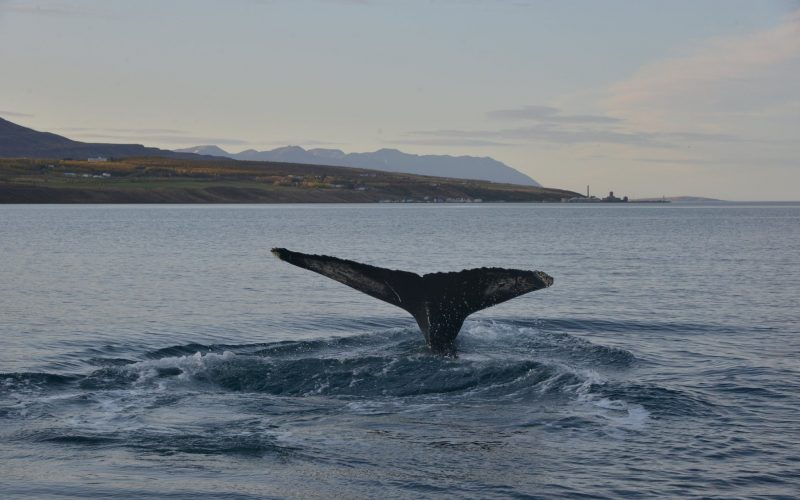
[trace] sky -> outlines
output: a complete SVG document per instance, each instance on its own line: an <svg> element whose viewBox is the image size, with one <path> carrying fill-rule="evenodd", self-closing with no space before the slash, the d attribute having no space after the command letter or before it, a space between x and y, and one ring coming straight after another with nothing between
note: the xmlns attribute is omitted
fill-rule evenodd
<svg viewBox="0 0 800 500"><path fill-rule="evenodd" d="M633 197L689 195L735 200L800 200L800 0L543 1L517 0L0 0L0 118L81 141L138 143L170 149L214 143L231 152L291 145L336 148L352 153L393 147L409 153L491 156L549 186L602 195L609 191Z"/></svg>

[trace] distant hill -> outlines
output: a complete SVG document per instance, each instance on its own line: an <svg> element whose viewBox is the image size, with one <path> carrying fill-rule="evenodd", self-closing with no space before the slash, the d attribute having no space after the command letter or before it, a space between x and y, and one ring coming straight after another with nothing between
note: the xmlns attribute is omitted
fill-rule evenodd
<svg viewBox="0 0 800 500"><path fill-rule="evenodd" d="M145 156L153 156L179 158L189 158L197 156L149 147L137 144L122 144L88 143L76 141L51 133L37 131L0 118L0 157L53 158L51 159L69 158L84 159L97 156L119 158Z"/></svg>
<svg viewBox="0 0 800 500"><path fill-rule="evenodd" d="M72 140L56 134L37 131L0 118L0 157L17 158L83 159L100 156L109 158L158 157L191 159L204 155L248 161L261 161L374 169L382 171L423 175L449 178L486 180L492 182L541 187L538 182L499 161L486 157L408 154L394 149L383 149L369 153L345 153L341 150L320 148L307 150L297 146L289 146L267 151L248 150L232 154L216 146L201 146L173 151L136 144L88 143Z"/></svg>
<svg viewBox="0 0 800 500"><path fill-rule="evenodd" d="M307 150L298 146L287 146L268 151L245 150L239 153L230 153L214 145L207 145L177 150L176 152L225 157L238 160L255 161L267 161L365 168L386 171L452 178L487 180L493 182L542 187L535 180L503 163L488 157L436 155L418 155L405 153L395 149L381 149L375 152L361 153L346 153L337 149L325 149L319 148Z"/></svg>
<svg viewBox="0 0 800 500"><path fill-rule="evenodd" d="M379 202L414 203L543 202L560 202L562 198L573 198L577 193L558 189L495 183L479 180L451 179L346 167L273 162L248 162L216 157L194 155L191 160L159 157L141 157L95 162L90 161L23 158L0 158L0 203L374 203Z"/></svg>

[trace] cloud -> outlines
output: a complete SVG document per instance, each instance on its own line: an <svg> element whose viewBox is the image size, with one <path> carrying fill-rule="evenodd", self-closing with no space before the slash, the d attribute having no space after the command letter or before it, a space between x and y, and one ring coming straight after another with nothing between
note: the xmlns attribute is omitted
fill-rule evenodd
<svg viewBox="0 0 800 500"><path fill-rule="evenodd" d="M108 141L132 143L156 143L173 147L187 147L210 144L236 146L252 146L256 144L274 146L283 146L289 144L301 144L305 146L331 146L333 142L308 139L253 141L234 138L195 135L185 130L165 128L122 128L108 127L104 128L90 127L61 127L55 132L85 141Z"/></svg>
<svg viewBox="0 0 800 500"><path fill-rule="evenodd" d="M549 106L535 105L529 105L518 108L489 111L487 117L500 120L518 120L533 121L545 123L572 123L576 124L585 123L589 124L594 123L617 123L622 120L613 117L596 115L563 115L560 109Z"/></svg>
<svg viewBox="0 0 800 500"><path fill-rule="evenodd" d="M24 3L13 1L0 1L0 14L5 13L13 13L40 16L59 17L80 16L93 13L93 11L77 8L72 5L68 5L61 3L48 2Z"/></svg>
<svg viewBox="0 0 800 500"><path fill-rule="evenodd" d="M8 116L20 118L30 118L34 117L34 115L26 113L17 112L2 110L0 110L0 116Z"/></svg>
<svg viewBox="0 0 800 500"><path fill-rule="evenodd" d="M632 158L632 161L644 163L666 164L683 165L719 165L724 163L728 163L727 161L718 159L703 159L681 158L649 158L646 157L642 158Z"/></svg>
<svg viewBox="0 0 800 500"><path fill-rule="evenodd" d="M341 145L341 143L335 143L330 141L326 141L310 139L293 139L289 140L278 140L258 141L259 144L274 146L299 145L303 145L304 147L313 146L322 146Z"/></svg>
<svg viewBox="0 0 800 500"><path fill-rule="evenodd" d="M332 142L309 139L305 140L283 140L253 141L234 138L194 135L187 131L175 129L145 128L102 128L80 127L65 127L57 130L56 132L85 141L108 141L130 143L153 143L175 147L188 147L202 145L252 146L256 144L274 146L283 146L289 144L301 144L305 146L331 146Z"/></svg>
<svg viewBox="0 0 800 500"><path fill-rule="evenodd" d="M428 137L429 142L438 141L443 144L452 144L453 139L466 140L482 140L511 141L515 144L532 143L574 144L589 143L623 144L658 147L668 147L668 144L659 142L659 138L650 134L629 133L612 130L584 129L580 130L563 129L544 124L538 124L531 126L493 130L444 130L412 131L407 135Z"/></svg>
<svg viewBox="0 0 800 500"><path fill-rule="evenodd" d="M750 158L723 157L711 158L666 158L634 157L629 160L639 163L645 163L671 165L686 165L698 167L743 167L751 170L755 162ZM797 166L797 159L789 157L770 157L760 156L757 160L757 164L759 168L767 167L779 169L795 169Z"/></svg>
<svg viewBox="0 0 800 500"><path fill-rule="evenodd" d="M200 136L191 135L185 132L171 129L98 129L75 127L59 129L58 132L67 134L72 138L91 141L108 141L141 143L152 142L165 144L183 144L189 146L205 144L248 145L249 141L231 138Z"/></svg>
<svg viewBox="0 0 800 500"><path fill-rule="evenodd" d="M487 112L487 117L501 120L528 121L533 123L515 127L469 130L457 129L421 130L405 133L406 139L399 141L431 145L511 146L533 143L547 143L559 145L594 144L608 144L655 148L683 148L689 143L706 142L725 142L739 140L733 134L686 131L670 131L650 132L631 130L623 120L614 117L591 115L569 115L554 107L541 105L530 105L518 108Z"/></svg>
<svg viewBox="0 0 800 500"><path fill-rule="evenodd" d="M60 131L77 132L108 133L119 133L135 135L165 134L170 135L184 135L188 133L184 130L161 128L105 128L83 127L62 127Z"/></svg>
<svg viewBox="0 0 800 500"><path fill-rule="evenodd" d="M781 197L796 196L776 193L791 193L790 185L797 184L800 170L800 68L800 9L784 17L772 27L743 35L712 38L674 55L642 66L628 78L611 86L596 106L621 119L625 130L667 140L685 147L660 150L620 150L616 152L621 163L627 163L636 168L649 165L660 171L677 173L677 177L695 176L693 183L715 190L720 183L736 186L747 197Z"/></svg>
<svg viewBox="0 0 800 500"><path fill-rule="evenodd" d="M777 26L743 36L714 38L672 57L653 62L642 67L629 78L612 86L603 104L614 115L639 128L652 131L676 128L698 131L714 132L729 128L733 116L739 124L747 119L770 120L796 112L800 97L797 91L800 86L800 10L786 16Z"/></svg>
<svg viewBox="0 0 800 500"><path fill-rule="evenodd" d="M616 152L629 160L636 156L653 158L642 163L721 165L749 162L754 165L763 157L767 163L779 164L777 159L797 157L800 138L800 16L798 11L785 17L777 26L743 36L709 39L678 55L644 65L629 78L612 85L591 108L605 111L600 113L573 113L548 104L535 104L488 111L485 116L493 126L471 129L416 130L405 134L405 141L441 145L458 145L515 146L542 144L555 146L602 145L620 146ZM668 158L690 149L698 159L675 160ZM642 154L646 149L657 154Z"/></svg>
<svg viewBox="0 0 800 500"><path fill-rule="evenodd" d="M413 138L401 139L393 141L386 141L395 144L405 144L416 145L439 146L477 147L504 147L515 146L516 144L477 138L439 136L438 137L422 138Z"/></svg>
<svg viewBox="0 0 800 500"><path fill-rule="evenodd" d="M730 142L734 141L741 142L764 142L744 139L731 134L719 133L711 133L684 131L682 132L668 132L652 133L648 135L661 137L670 140L697 142Z"/></svg>

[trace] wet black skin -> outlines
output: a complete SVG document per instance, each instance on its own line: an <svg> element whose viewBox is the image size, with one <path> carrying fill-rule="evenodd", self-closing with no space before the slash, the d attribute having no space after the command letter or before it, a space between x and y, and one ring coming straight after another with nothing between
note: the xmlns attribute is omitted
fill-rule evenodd
<svg viewBox="0 0 800 500"><path fill-rule="evenodd" d="M318 273L347 285L366 294L402 308L410 313L416 320L430 350L436 354L451 356L456 354L455 340L467 316L473 313L530 292L551 286L554 279L544 272L497 268L480 268L455 272L433 273L422 276L409 272L382 268L329 256L305 254L275 247L271 252L278 258L292 264Z"/></svg>

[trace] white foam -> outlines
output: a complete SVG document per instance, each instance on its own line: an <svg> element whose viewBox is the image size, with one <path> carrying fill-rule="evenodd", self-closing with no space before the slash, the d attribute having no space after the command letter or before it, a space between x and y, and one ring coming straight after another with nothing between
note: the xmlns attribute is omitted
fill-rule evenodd
<svg viewBox="0 0 800 500"><path fill-rule="evenodd" d="M599 395L588 392L579 396L579 401L592 407L591 413L615 427L624 429L639 430L645 427L648 423L650 419L650 412L645 409L642 405L628 402L622 400L606 398Z"/></svg>
<svg viewBox="0 0 800 500"><path fill-rule="evenodd" d="M527 337L534 334L539 333L535 328L527 327L500 322L493 320L467 320L462 328L461 336L471 340L486 341L495 341L502 338L523 336Z"/></svg>
<svg viewBox="0 0 800 500"><path fill-rule="evenodd" d="M198 375L221 363L228 363L238 357L235 353L225 350L222 354L197 352L192 355L173 357L168 357L140 362L126 366L125 369L139 374L135 385L146 385L155 384L158 389L164 390L166 385L166 379L159 377L159 370L174 368L180 369L181 373L171 378L184 382L191 381Z"/></svg>

